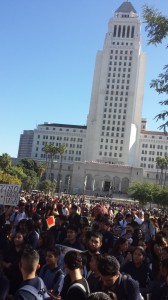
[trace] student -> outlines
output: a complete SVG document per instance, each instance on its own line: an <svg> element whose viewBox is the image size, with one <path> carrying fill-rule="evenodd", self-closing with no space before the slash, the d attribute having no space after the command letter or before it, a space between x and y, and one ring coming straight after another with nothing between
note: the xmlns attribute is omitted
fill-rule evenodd
<svg viewBox="0 0 168 300"><path fill-rule="evenodd" d="M117 295L117 299L120 300L140 300L139 284L128 275L124 275L120 273L120 265L116 258L114 256L106 255L100 257L97 264L104 286L102 289L102 291L107 293L108 292L112 291Z"/></svg>
<svg viewBox="0 0 168 300"><path fill-rule="evenodd" d="M80 250L85 250L83 245L81 244L80 243L77 238L78 229L76 225L72 224L70 224L67 228L67 236L66 240L62 243L63 245L68 247Z"/></svg>
<svg viewBox="0 0 168 300"><path fill-rule="evenodd" d="M148 264L145 261L145 257L146 255L145 250L143 247L137 246L133 251L133 256L132 254L133 259L132 261L125 264L121 270L121 271L130 275L133 279L138 281L139 282L140 290L142 287L142 289L146 288L149 283L150 280L152 280L152 273L150 269Z"/></svg>
<svg viewBox="0 0 168 300"><path fill-rule="evenodd" d="M23 281L20 289L16 292L14 300L28 300L26 299L32 300L36 300L39 294L42 294L41 299L50 299L50 298L46 291L46 288L42 279L36 276L36 272L39 267L39 255L37 251L29 247L30 248L25 248L21 257L20 264L20 269L23 277ZM32 291L32 289L35 290L35 295Z"/></svg>
<svg viewBox="0 0 168 300"><path fill-rule="evenodd" d="M99 292L94 292L96 293L92 293L88 296L87 300L117 300L116 295L115 297L114 293L110 293L110 295L105 294L107 293Z"/></svg>
<svg viewBox="0 0 168 300"><path fill-rule="evenodd" d="M65 291L65 286L63 286L63 288L65 296L64 297L62 292L61 291L61 295L64 300L86 300L89 293L89 287L87 282L85 278L81 276L81 272L83 265L82 255L78 252L74 250L70 250L72 251L67 252L64 258L65 270L68 275L64 278L68 278L67 282L66 279L64 283L65 285L69 280L69 282L66 287L66 294Z"/></svg>
<svg viewBox="0 0 168 300"><path fill-rule="evenodd" d="M164 300L168 299L168 259L166 259L161 262L160 270L160 274L162 278L162 281L160 281L160 285L159 286L155 286L152 293L151 300Z"/></svg>
<svg viewBox="0 0 168 300"><path fill-rule="evenodd" d="M62 271L58 266L58 262L60 255L60 249L57 247L51 247L47 249L46 256L46 263L41 269L39 273L39 278L40 276L43 280L47 288L47 290L49 290L51 291L53 295L58 295L60 285L64 278L64 275Z"/></svg>
<svg viewBox="0 0 168 300"><path fill-rule="evenodd" d="M84 256L86 257L86 263L87 277L90 270L90 262L93 255L101 253L100 252L100 250L102 245L102 241L103 237L101 233L92 231L92 232L89 233L88 243L87 247L87 251L84 252Z"/></svg>

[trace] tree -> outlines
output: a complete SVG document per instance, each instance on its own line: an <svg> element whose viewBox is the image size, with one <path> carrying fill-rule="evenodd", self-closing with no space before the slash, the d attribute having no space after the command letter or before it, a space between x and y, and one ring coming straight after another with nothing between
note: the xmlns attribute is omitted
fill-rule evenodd
<svg viewBox="0 0 168 300"><path fill-rule="evenodd" d="M45 172L46 166L46 164L42 163L40 163L38 167L38 173L39 179L40 181L43 176Z"/></svg>
<svg viewBox="0 0 168 300"><path fill-rule="evenodd" d="M51 175L53 167L53 162L55 155L59 152L58 147L54 146L54 144L46 144L42 150L45 152L46 156L46 174L47 172L50 164L49 177L50 179L51 177Z"/></svg>
<svg viewBox="0 0 168 300"><path fill-rule="evenodd" d="M158 11L146 5L143 8L143 16L145 21L147 25L146 25L145 29L148 33L147 35L149 39L147 44L154 44L155 46L161 43L168 35L168 18ZM155 79L151 81L150 87L155 89L158 94L168 94L168 65L166 64L163 68L163 73L159 74L159 75L158 79ZM160 127L159 125L159 129L163 129L165 133L168 125L168 121L166 121L166 120L168 116L168 111L166 110L155 116L156 121L161 120L165 121ZM168 99L158 102L163 106L164 106L168 105ZM168 46L167 44L166 49Z"/></svg>
<svg viewBox="0 0 168 300"><path fill-rule="evenodd" d="M165 187L166 180L166 176L168 164L168 157L166 156L164 157L156 157L156 165L157 169L160 169L161 173L160 171L159 183L162 187L164 185Z"/></svg>
<svg viewBox="0 0 168 300"><path fill-rule="evenodd" d="M147 182L132 182L129 186L128 192L129 196L135 200L138 200L141 205L146 205L148 201L149 203L153 202L154 197L155 185L152 184Z"/></svg>
<svg viewBox="0 0 168 300"><path fill-rule="evenodd" d="M9 168L10 168L12 163L11 162L11 158L7 153L3 153L1 157L0 155L0 169L5 172L7 172Z"/></svg>
<svg viewBox="0 0 168 300"><path fill-rule="evenodd" d="M59 194L61 185L62 172L62 168L63 156L66 150L66 146L67 145L64 144L60 145L60 146L58 150L59 155L60 153L60 163L58 172L57 181L57 191Z"/></svg>
<svg viewBox="0 0 168 300"><path fill-rule="evenodd" d="M49 194L51 192L55 189L55 184L49 180L44 180L40 182L38 186L38 188L39 190L44 192L45 194Z"/></svg>
<svg viewBox="0 0 168 300"><path fill-rule="evenodd" d="M22 167L24 171L25 170L32 170L36 172L37 174L38 170L38 166L35 160L25 158L23 159L22 159L18 165Z"/></svg>
<svg viewBox="0 0 168 300"><path fill-rule="evenodd" d="M4 173L0 171L0 183L7 184L14 184L21 185L21 180L16 177L18 176L13 176L9 174L5 173Z"/></svg>

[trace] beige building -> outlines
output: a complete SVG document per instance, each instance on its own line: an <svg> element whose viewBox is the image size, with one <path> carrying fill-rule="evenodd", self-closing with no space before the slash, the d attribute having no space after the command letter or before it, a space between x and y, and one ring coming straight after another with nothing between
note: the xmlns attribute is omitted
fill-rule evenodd
<svg viewBox="0 0 168 300"><path fill-rule="evenodd" d="M25 131L21 136L18 155L19 159L27 157L40 161L46 161L46 155L43 149L46 143L58 146L65 144L67 148L63 158L62 176L60 184L62 190L70 190L75 192L97 193L126 192L130 182L137 180L143 180L157 182L159 169L158 171L156 167L156 156L166 156L168 152L168 137L160 132L147 131L147 120L142 117L142 111L146 62L146 56L141 50L141 40L140 19L135 9L130 2L126 1L114 12L114 16L109 20L107 33L105 35L103 49L97 52L91 95L90 106L87 121L87 126L50 123L39 124L34 131ZM52 173L53 180L57 180L60 161L59 155L55 155Z"/></svg>

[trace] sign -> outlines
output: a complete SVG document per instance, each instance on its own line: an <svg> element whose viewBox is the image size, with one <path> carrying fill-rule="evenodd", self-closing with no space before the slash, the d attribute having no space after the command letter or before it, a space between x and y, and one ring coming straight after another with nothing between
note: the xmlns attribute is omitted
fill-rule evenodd
<svg viewBox="0 0 168 300"><path fill-rule="evenodd" d="M20 185L4 184L0 184L0 204L2 205L17 206L20 199L20 191L21 187Z"/></svg>
<svg viewBox="0 0 168 300"><path fill-rule="evenodd" d="M49 228L50 228L55 225L55 220L54 216L49 216L46 220L48 227Z"/></svg>

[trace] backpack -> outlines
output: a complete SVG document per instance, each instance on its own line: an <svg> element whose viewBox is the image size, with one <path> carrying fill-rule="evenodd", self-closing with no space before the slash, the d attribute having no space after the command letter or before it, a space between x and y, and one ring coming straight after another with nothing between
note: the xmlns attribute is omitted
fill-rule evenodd
<svg viewBox="0 0 168 300"><path fill-rule="evenodd" d="M74 287L79 287L85 292L87 296L90 294L90 291L88 283L86 279L84 277L83 280L84 278L87 285L87 289L85 288L83 284L77 282L71 285L68 290L67 293L67 295L69 291Z"/></svg>
<svg viewBox="0 0 168 300"><path fill-rule="evenodd" d="M21 291L25 291L34 296L36 300L40 300L49 299L47 300L51 299L51 298L47 292L46 288L43 281L40 277L37 278L40 280L40 284L41 286L40 290L39 290L34 287L30 285L26 285L20 288L19 291L19 292Z"/></svg>
<svg viewBox="0 0 168 300"><path fill-rule="evenodd" d="M53 281L53 284L55 284L59 278L60 276L64 274L62 270L60 268L55 274ZM43 272L42 276L43 275L44 277L47 270L47 266L44 266Z"/></svg>
<svg viewBox="0 0 168 300"><path fill-rule="evenodd" d="M127 288L127 281L129 277L128 275L124 274L122 276L122 280L124 288L124 291L127 297L128 296L129 297L128 291ZM139 293L139 300L144 300L144 298L140 292Z"/></svg>

